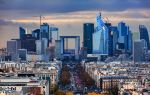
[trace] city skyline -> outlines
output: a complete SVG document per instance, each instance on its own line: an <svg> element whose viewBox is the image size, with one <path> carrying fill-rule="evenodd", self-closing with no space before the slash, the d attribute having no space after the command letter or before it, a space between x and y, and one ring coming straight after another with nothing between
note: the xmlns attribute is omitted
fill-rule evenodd
<svg viewBox="0 0 150 95"><path fill-rule="evenodd" d="M150 0L0 0L0 73L0 95L72 95L150 95L150 37Z"/></svg>
<svg viewBox="0 0 150 95"><path fill-rule="evenodd" d="M18 38L19 36L19 26L24 26L22 27L28 28L29 32L34 29L39 27L39 18L34 16L38 16L42 15L45 17L42 22L48 22L46 23L52 24L58 27L60 31L60 35L73 35L80 36L82 41L83 29L83 23L89 22L90 23L96 23L95 18L96 18L96 14L100 11L102 12L103 17L107 17L112 24L113 25L117 25L120 21L124 21L125 22L131 27L131 31L134 32L139 32L138 25L141 24L145 24L148 29L149 32L150 28L148 27L150 24L150 17L149 12L150 14L149 7L150 1L140 0L131 0L133 1L127 0L123 2L119 0L105 1L107 0L92 0L84 1L86 0L80 1L64 0L64 2L59 1L61 0L52 1L44 0L46 1L34 0L31 1L27 0L14 0L10 2L9 0L1 0L0 7L0 13L1 11L0 18L0 30L1 34L0 37L1 39L0 44L1 42L0 47L5 47L6 45L6 41L11 39L14 38ZM34 3L34 7L33 9L32 3ZM118 8L113 6L118 5ZM28 5L28 9L26 6L23 5Z"/></svg>

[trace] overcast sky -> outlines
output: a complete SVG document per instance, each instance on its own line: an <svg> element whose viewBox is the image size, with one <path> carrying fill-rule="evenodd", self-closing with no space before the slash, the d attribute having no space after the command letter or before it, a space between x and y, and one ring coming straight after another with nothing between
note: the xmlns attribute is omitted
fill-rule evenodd
<svg viewBox="0 0 150 95"><path fill-rule="evenodd" d="M100 10L101 11L104 18L108 18L111 23L116 26L118 22L123 21L127 23L127 25L129 25L132 32L138 32L138 26L139 24L143 24L147 26L148 30L150 30L150 0L0 0L0 47L5 47L6 44L5 44L7 40L18 37L18 27L21 26L28 28L28 33L30 33L33 29L38 28L39 24L39 19L37 16L42 15L45 17L42 22L47 22L51 25L58 27L60 31L60 35L79 35L81 36L81 40L82 42L83 24L85 22L91 22L95 23L96 14L98 14Z"/></svg>

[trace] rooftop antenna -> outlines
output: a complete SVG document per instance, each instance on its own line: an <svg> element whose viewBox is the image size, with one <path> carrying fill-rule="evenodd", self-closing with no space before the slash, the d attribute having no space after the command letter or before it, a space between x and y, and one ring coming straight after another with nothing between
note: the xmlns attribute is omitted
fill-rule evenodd
<svg viewBox="0 0 150 95"><path fill-rule="evenodd" d="M42 22L42 18L43 18L45 17L41 15L39 16L33 16L35 17L39 17L40 22L39 23L41 27Z"/></svg>

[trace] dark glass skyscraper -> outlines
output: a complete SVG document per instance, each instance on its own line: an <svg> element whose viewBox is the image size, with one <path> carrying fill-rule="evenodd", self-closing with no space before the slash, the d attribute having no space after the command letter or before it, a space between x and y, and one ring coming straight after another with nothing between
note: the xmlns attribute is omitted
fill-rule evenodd
<svg viewBox="0 0 150 95"><path fill-rule="evenodd" d="M21 41L21 49L27 49L28 52L36 52L36 45L35 41L37 40L34 36L33 38L31 34L26 34Z"/></svg>
<svg viewBox="0 0 150 95"><path fill-rule="evenodd" d="M21 39L25 36L26 32L24 28L20 27L19 26L19 31L20 35L19 33L20 40Z"/></svg>
<svg viewBox="0 0 150 95"><path fill-rule="evenodd" d="M117 26L112 26L111 29L113 33L113 54L115 54L116 53L118 40L119 35Z"/></svg>
<svg viewBox="0 0 150 95"><path fill-rule="evenodd" d="M35 29L37 30L32 31L32 36L38 39L39 41L40 37L40 29Z"/></svg>
<svg viewBox="0 0 150 95"><path fill-rule="evenodd" d="M118 41L118 45L117 49L124 50L127 54L127 52L131 53L132 51L132 34L129 28L130 27L125 25L127 24L123 22L119 22L121 23L118 23L118 28L119 36Z"/></svg>
<svg viewBox="0 0 150 95"><path fill-rule="evenodd" d="M113 56L113 34L111 26L111 23L105 23L106 28L107 26L108 32L108 54L109 56Z"/></svg>
<svg viewBox="0 0 150 95"><path fill-rule="evenodd" d="M94 24L92 23L84 23L83 29L84 27L83 40L83 44L84 48L88 49L87 50L87 53L90 54L92 54L93 47L93 43L91 42L93 42L93 38L92 35L94 32Z"/></svg>
<svg viewBox="0 0 150 95"><path fill-rule="evenodd" d="M124 22L120 22L119 24L118 22L118 30L119 34L118 43L118 49L121 49L126 51L127 49L127 38L128 30L126 29L128 29L125 23Z"/></svg>
<svg viewBox="0 0 150 95"><path fill-rule="evenodd" d="M50 28L49 30L49 25L47 23L43 23L41 26L41 32L40 30L41 34L40 37L41 35L41 40L43 38L47 38L49 40L50 39L49 34L50 36L49 32Z"/></svg>
<svg viewBox="0 0 150 95"><path fill-rule="evenodd" d="M7 51L8 55L12 56L11 57L11 61L16 61L17 59L17 50L21 48L20 45L21 44L19 40L9 40L11 41L7 41Z"/></svg>
<svg viewBox="0 0 150 95"><path fill-rule="evenodd" d="M140 39L144 39L147 43L148 50L149 48L150 50L149 40L149 36L147 28L143 25L139 25L140 37Z"/></svg>
<svg viewBox="0 0 150 95"><path fill-rule="evenodd" d="M25 49L19 49L18 52L18 57L19 57L21 61L26 61L27 59L27 50Z"/></svg>

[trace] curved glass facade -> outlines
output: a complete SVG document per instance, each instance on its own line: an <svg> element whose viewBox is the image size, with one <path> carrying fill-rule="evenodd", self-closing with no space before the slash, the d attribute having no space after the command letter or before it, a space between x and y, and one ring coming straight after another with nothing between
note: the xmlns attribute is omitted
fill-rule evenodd
<svg viewBox="0 0 150 95"><path fill-rule="evenodd" d="M96 30L93 34L93 54L108 54L108 29L105 25L102 19L101 15L98 15L96 19L96 21L97 25Z"/></svg>

